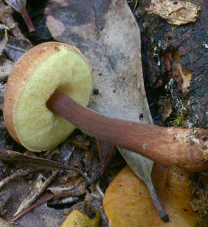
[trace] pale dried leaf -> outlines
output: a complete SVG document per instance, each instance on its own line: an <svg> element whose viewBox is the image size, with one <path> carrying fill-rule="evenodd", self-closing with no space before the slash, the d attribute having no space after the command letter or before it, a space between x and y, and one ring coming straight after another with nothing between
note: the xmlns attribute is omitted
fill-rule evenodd
<svg viewBox="0 0 208 227"><path fill-rule="evenodd" d="M92 66L93 70L94 88L98 89L98 95L93 94L89 107L105 115L133 121L140 121L146 123L152 123L145 92L143 79L141 57L141 46L140 33L135 19L126 1L120 1L116 0L99 2L95 0L88 1L84 0L78 2L62 0L61 2L57 0L50 0L45 11L48 29L56 40L77 46L89 60ZM129 156L129 151L119 148L119 150L127 162L133 169L147 184L152 192L154 190L150 178L153 162L139 155L135 154L133 160L131 153ZM61 16L58 7L62 6L65 10L65 17ZM138 164L136 169L134 162ZM96 7L91 7L96 4Z"/></svg>

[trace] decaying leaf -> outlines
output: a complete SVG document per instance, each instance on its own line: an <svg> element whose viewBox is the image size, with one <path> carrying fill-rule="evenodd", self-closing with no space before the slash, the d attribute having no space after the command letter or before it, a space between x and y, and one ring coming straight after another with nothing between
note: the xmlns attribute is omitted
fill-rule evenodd
<svg viewBox="0 0 208 227"><path fill-rule="evenodd" d="M174 167L166 169L156 164L152 175L152 179L162 204L169 215L170 221L166 223L162 221L152 201L149 193L145 185L133 172L127 165L116 177L112 182L106 191L103 203L106 214L109 220L109 226L112 227L128 226L141 227L153 227L157 226L172 227L178 226L189 227L195 227L197 223L197 216L190 204L193 188L188 173Z"/></svg>
<svg viewBox="0 0 208 227"><path fill-rule="evenodd" d="M197 3L190 1L182 1L178 0L174 1L170 0L152 0L150 5L148 9L147 8L148 12L149 12L153 13L167 20L168 23L175 25L179 25L186 24L191 22L195 22L198 17L198 12L200 9L200 5Z"/></svg>
<svg viewBox="0 0 208 227"><path fill-rule="evenodd" d="M61 226L62 227L73 227L77 226L82 227L99 227L100 225L100 213L98 210L96 213L96 217L94 219L90 219L88 216L81 212L77 210L74 210L69 214L67 218Z"/></svg>

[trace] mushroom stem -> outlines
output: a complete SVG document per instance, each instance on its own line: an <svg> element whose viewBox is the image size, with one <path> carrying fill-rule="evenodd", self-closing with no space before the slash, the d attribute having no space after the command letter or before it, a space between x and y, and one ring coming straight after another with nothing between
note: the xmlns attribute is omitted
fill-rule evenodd
<svg viewBox="0 0 208 227"><path fill-rule="evenodd" d="M108 142L118 146L140 154L148 158L165 166L173 165L179 165L190 171L198 172L208 170L208 149L207 145L208 137L208 130L196 128L191 129L177 128L170 128L162 127L136 122L129 121L108 117L82 106L75 101L59 91L56 90L47 103L47 107L54 112L57 113L69 121L82 131L91 136Z"/></svg>

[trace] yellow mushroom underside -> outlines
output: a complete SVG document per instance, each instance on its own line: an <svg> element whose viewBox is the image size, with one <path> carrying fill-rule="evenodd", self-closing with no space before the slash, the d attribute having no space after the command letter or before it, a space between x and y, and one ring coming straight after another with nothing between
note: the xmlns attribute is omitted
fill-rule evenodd
<svg viewBox="0 0 208 227"><path fill-rule="evenodd" d="M15 120L16 130L18 138L23 145L30 150L35 151L40 151L55 147L69 135L73 131L75 127L59 115L55 114L46 107L46 102L57 88L83 105L87 105L89 100L92 88L92 84L91 69L81 55L71 50L61 47L60 50L53 53L41 62L33 71L26 81L23 89L19 95L15 110Z"/></svg>

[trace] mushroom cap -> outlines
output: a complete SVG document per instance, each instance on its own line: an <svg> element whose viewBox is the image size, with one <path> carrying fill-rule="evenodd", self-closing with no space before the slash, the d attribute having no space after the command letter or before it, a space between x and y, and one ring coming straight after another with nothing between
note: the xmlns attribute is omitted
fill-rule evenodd
<svg viewBox="0 0 208 227"><path fill-rule="evenodd" d="M57 42L47 42L38 45L26 52L15 64L8 79L4 100L3 112L4 118L8 131L13 138L29 150L38 152L56 147L61 142L66 139L75 128L73 125L59 115L54 113L46 107L46 102L54 92L57 89L66 94L80 103L85 106L88 104L92 90L92 71L88 61L86 59L77 48L69 45Z"/></svg>

